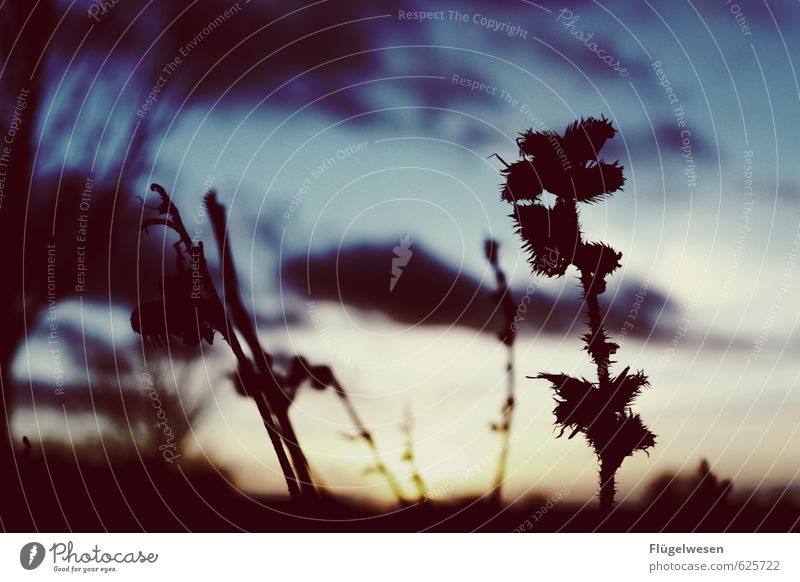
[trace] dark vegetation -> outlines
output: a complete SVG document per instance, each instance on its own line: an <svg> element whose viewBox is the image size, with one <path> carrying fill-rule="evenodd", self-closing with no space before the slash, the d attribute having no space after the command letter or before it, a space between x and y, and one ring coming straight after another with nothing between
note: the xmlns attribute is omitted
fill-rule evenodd
<svg viewBox="0 0 800 582"><path fill-rule="evenodd" d="M63 443L34 443L27 454L21 442L17 457L25 495L18 508L9 508L7 499L2 503L5 530L10 531L295 531L487 531L504 532L667 531L796 532L800 506L784 491L756 494L743 491L734 496L727 485L702 469L686 475L666 474L648 486L645 504L622 503L606 516L593 507L563 500L536 520L549 498L534 494L499 511L495 504L480 498L418 503L390 512L332 497L317 506L314 516L304 516L286 496L247 495L235 487L225 471L197 458L170 465L154 454L138 456L131 451L113 447L103 452L99 446L73 447Z"/></svg>
<svg viewBox="0 0 800 582"><path fill-rule="evenodd" d="M749 493L716 476L705 461L691 474L666 474L651 481L640 501L614 504L615 474L626 457L655 445L655 437L632 409L633 400L648 384L643 372L611 371L618 346L607 336L608 318L599 305L608 277L618 268L621 254L605 244L586 241L580 228L578 205L598 202L623 186L622 167L600 161L598 152L615 133L608 121L591 119L572 124L563 135L527 132L519 142L522 159L506 167L503 193L530 253L532 272L554 278L577 268L590 330L582 338L598 373L594 380L541 372L556 393L556 424L569 438L582 433L600 461L600 507L563 500L537 518L549 500L542 491L505 506L502 494L517 398L514 369L536 367L536 363L514 361L516 296L500 263L499 245L489 240L484 250L495 280L475 302L490 312L469 311L461 324L480 329L490 319L506 354L505 387L492 428L503 443L486 495L476 499L432 499L417 453L411 410L404 424L402 460L411 472L407 483L397 477L352 397L330 366L294 353L280 359L262 344L254 316L242 299L225 209L213 191L205 199L214 235L214 250L192 239L167 191L154 183L145 208L135 202L149 159L148 145L182 93L177 78L158 109L131 131L131 141L98 162L68 167L61 175L35 168L50 81L79 42L102 57L123 32L123 5L88 37L70 32L72 14L61 28L56 2L10 3L8 29L25 32L1 37L3 55L12 55L2 78L2 102L11 103L21 87L28 88L25 116L17 132L0 215L0 233L5 281L0 287L0 530L15 531L775 531L797 530L800 508L788 490ZM188 447L211 402L198 363L211 343L228 356L227 367L210 384L233 388L252 403L285 479L286 495L248 495L235 485L228 473ZM50 304L47 264L50 245L57 247L56 300L79 299L81 306L132 307L130 325L143 339L140 351L122 352L88 331L59 320L59 344L85 367L86 377L55 392L51 383L15 376L11 367L32 329L44 321ZM320 483L290 416L300 390L326 391L352 422L346 438L369 453L367 472L380 475L395 501L390 510L336 498ZM322 52L332 59L325 72L347 80L355 68L373 64L360 35L337 36L331 31L311 37L257 79L259 91L317 63ZM421 285L450 285L439 264L418 252L395 292L395 320L414 321L430 312L438 297L420 292ZM222 50L260 22L244 18L197 51L182 71L187 87L210 72L220 86L227 87L242 71L215 68ZM55 224L76 224L78 203L90 175L95 176L90 214L93 226L86 264L98 275L80 294L74 293L74 230L55 228ZM53 441L45 434L15 434L9 422L18 411L32 411L43 419L71 418L92 429L72 442ZM374 280L363 259L386 260L365 252L349 265L355 274L341 291L353 301L373 308L385 287L384 271ZM200 13L175 22L185 30L173 31L137 83L157 76L164 55L175 55L181 44L218 13L201 3ZM274 50L311 30L324 30L340 7L325 4L305 20L288 22L269 39ZM530 314L525 326L557 326L549 331L564 333L572 316ZM329 101L341 115L361 112L352 96L342 94ZM465 305L456 303L433 313L432 322L450 324ZM155 401L170 421L169 432L152 430ZM321 258L320 285L331 295L329 257ZM194 98L217 94L214 84L201 84ZM284 272L296 280L304 265L288 263ZM77 111L81 102L68 95L60 107ZM102 122L83 138L88 145L101 133ZM329 78L315 79L314 90L327 90ZM556 196L553 207L543 204L544 191ZM292 102L296 95L280 91L275 98ZM351 53L364 55L348 62L334 57ZM41 158L58 157L44 143ZM67 136L68 121L51 131ZM270 19L281 14L268 6Z"/></svg>
<svg viewBox="0 0 800 582"><path fill-rule="evenodd" d="M621 254L605 243L587 242L581 230L577 203L594 204L621 189L624 184L623 169L617 162L609 165L598 154L606 142L616 134L609 120L590 118L571 123L562 136L550 131L539 132L527 131L517 140L522 159L505 167L506 182L502 191L502 199L512 204L517 229L529 253L532 272L540 276L557 277L564 276L571 265L578 269L590 331L580 337L597 369L597 380L593 382L563 374L541 373L536 377L549 381L556 395L556 424L572 438L579 433L583 434L600 462L600 507L605 513L611 510L616 489L615 476L624 459L637 451L646 451L655 445L655 436L631 409L634 400L649 383L642 372L631 373L627 367L614 377L611 372L612 358L620 347L610 339L604 328L604 317L598 298L606 289L607 279L620 265ZM555 195L556 200L551 208L540 199L544 191Z"/></svg>
<svg viewBox="0 0 800 582"><path fill-rule="evenodd" d="M143 300L132 312L131 325L143 338L142 353L117 360L99 345L92 355L97 379L88 397L81 387L71 387L70 397L47 400L47 390L37 390L29 406L55 406L111 424L98 440L72 444L25 438L14 446L12 477L22 487L22 499L3 498L3 527L13 530L86 531L534 531L781 531L796 529L800 508L784 490L767 495L743 491L734 497L732 484L715 476L706 460L690 475L665 474L649 484L642 503L627 501L612 507L601 485L601 507L533 494L506 505L499 493L507 466L507 446L500 450L494 485L482 498L431 498L416 458L411 410L402 428L406 440L402 460L411 467L410 496L382 459L377 442L329 365L311 364L301 355L284 358L282 367L261 346L249 316L240 303L232 254L227 242L225 212L213 192L206 199L224 266L217 271L224 282L217 287L205 259L204 248L188 238L179 212L163 188L153 185L159 201L141 228L163 227L177 234L177 241L168 243L175 257L174 270L165 276L152 300ZM218 335L233 353L233 386L242 396L253 400L285 476L288 496L249 495L236 488L227 472L183 448L193 427L209 404L204 396L183 394L181 388L197 383L190 375L201 341L211 345ZM331 391L346 409L355 430L346 437L369 448L374 463L366 471L381 474L398 502L394 512L332 496L316 480L288 414L300 388ZM491 427L504 439L510 438L515 397L513 381L514 303L500 264L497 244L489 242L485 250L496 279L494 302L505 313L497 338L508 349L507 390L499 419ZM140 356L158 379L160 404L176 422L170 438L181 463L164 462L162 434L157 439L146 429L151 402L136 366ZM583 433L594 447L594 418L574 417L559 410L567 400L557 388L557 423ZM612 417L605 416L604 403L589 399L591 407L579 413L623 425L632 417L628 406L611 403ZM600 462L616 462L638 447L610 452L595 446ZM612 436L611 447L622 447ZM588 289L594 285L582 274ZM238 336L248 338L243 347Z"/></svg>

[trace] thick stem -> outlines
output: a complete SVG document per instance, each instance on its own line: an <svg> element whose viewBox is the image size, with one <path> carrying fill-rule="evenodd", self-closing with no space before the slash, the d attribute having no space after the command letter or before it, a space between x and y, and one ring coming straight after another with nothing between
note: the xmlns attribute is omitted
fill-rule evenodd
<svg viewBox="0 0 800 582"><path fill-rule="evenodd" d="M292 460L293 465L299 479L301 488L306 496L313 497L317 496L317 492L313 479L311 475L310 466L304 452L301 447L297 436L288 414L288 407L284 407L276 410L276 418L283 431L283 438Z"/></svg>
<svg viewBox="0 0 800 582"><path fill-rule="evenodd" d="M598 381L601 388L608 386L610 377L610 352L600 347L599 343L604 341L605 335L602 323L602 313L599 304L598 297L598 293L592 289L592 276L582 273L581 278L582 285L585 293L585 302L587 306L587 313L589 320L590 335L587 344L587 349L595 362L597 369Z"/></svg>
<svg viewBox="0 0 800 582"><path fill-rule="evenodd" d="M364 439L370 448L376 468L386 479L393 493L396 497L401 505L407 505L408 503L399 487L397 478L383 462L378 450L377 445L372 435L366 427L344 388L336 381L333 388L340 398L360 437Z"/></svg>
<svg viewBox="0 0 800 582"><path fill-rule="evenodd" d="M285 451L279 430L268 402L264 397L254 399L279 462L291 499L297 502L300 498L300 490L297 484L297 479ZM240 369L249 370L251 365L226 314L224 306L215 287L212 282L205 258L202 243L198 244L200 259L199 263L201 279L207 282L207 294L224 325L220 331L236 357ZM181 242L185 247L188 254L195 246L184 225L180 216L179 209L174 205L163 187L155 183L151 185L151 190L157 192L166 206L166 212L171 218L169 227L174 229L178 234ZM248 391L254 395L258 391Z"/></svg>
<svg viewBox="0 0 800 582"><path fill-rule="evenodd" d="M602 316L598 299L598 292L593 289L593 283L591 275L582 270L581 281L584 289L590 330L586 347L596 363L599 388L601 390L610 389L610 356L614 347L610 348L606 345L599 345L599 343L606 343L606 338L602 323ZM616 489L615 484L615 474L620 463L612 463L603 457L604 451L600 449L597 453L600 457L600 486L599 495L601 512L606 513L610 512L613 506Z"/></svg>
<svg viewBox="0 0 800 582"><path fill-rule="evenodd" d="M616 489L615 476L618 465L607 461L601 460L599 474L600 487L599 491L600 507L602 513L607 514L613 509L614 500Z"/></svg>
<svg viewBox="0 0 800 582"><path fill-rule="evenodd" d="M208 195L207 205L219 252L222 267L223 293L226 302L230 309L235 323L249 347L259 373L267 382L274 381L275 377L262 347L255 327L241 299L235 265L227 237L227 228L224 207L217 201L214 193ZM276 390L261 390L267 405L272 411L281 430L281 436L292 459L292 463L303 494L309 497L316 497L316 492L307 459L299 443L288 415L288 402L282 401L287 397Z"/></svg>
<svg viewBox="0 0 800 582"><path fill-rule="evenodd" d="M256 395L254 400L270 439L286 482L290 497L294 501L299 501L301 497L301 492L299 488L297 479L284 449L282 439L266 398L262 393L252 392ZM243 351L235 334L231 332L226 338L234 353L241 369L249 369L250 363Z"/></svg>

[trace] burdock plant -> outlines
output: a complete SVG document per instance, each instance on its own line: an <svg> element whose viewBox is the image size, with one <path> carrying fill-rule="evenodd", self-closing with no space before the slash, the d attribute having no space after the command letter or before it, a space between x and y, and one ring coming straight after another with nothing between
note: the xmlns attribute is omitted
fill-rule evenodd
<svg viewBox="0 0 800 582"><path fill-rule="evenodd" d="M617 162L610 164L600 159L598 153L608 139L613 138L616 132L609 120L590 118L569 124L562 136L550 131L538 132L528 130L517 140L521 159L502 170L506 180L500 197L514 206L512 216L528 253L533 273L550 277L562 277L571 265L577 268L590 330L580 337L597 369L596 382L561 374L541 373L536 377L550 382L555 393L555 424L561 428L560 437L566 430L570 431L569 439L582 432L598 458L600 482L599 493L601 511L608 512L612 508L616 489L615 476L625 458L638 450L645 451L655 445L655 436L631 410L632 402L649 383L643 372L629 373L627 366L617 377L611 374L612 357L620 347L607 336L598 297L606 290L606 278L619 268L622 255L606 244L586 241L581 232L578 203L595 204L624 186L623 167ZM540 195L546 191L555 196L555 203L548 207Z"/></svg>

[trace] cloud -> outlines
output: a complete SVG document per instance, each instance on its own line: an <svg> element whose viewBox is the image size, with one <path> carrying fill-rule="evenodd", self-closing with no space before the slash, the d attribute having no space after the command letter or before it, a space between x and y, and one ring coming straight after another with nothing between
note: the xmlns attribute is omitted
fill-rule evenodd
<svg viewBox="0 0 800 582"><path fill-rule="evenodd" d="M402 325L458 325L494 334L502 325L499 312L491 298L495 282L491 275L483 282L468 272L460 271L429 253L420 242L411 243L412 256L402 270L394 288L390 291L395 242L381 244L367 244L305 256L289 258L281 265L281 273L285 286L297 293L321 301L329 301L366 311L382 313ZM629 285L622 285L615 294L609 290L603 297L607 306L607 328L613 337L620 332L630 312L636 312L635 324L629 334L653 339L668 337L673 328L664 323L674 312L668 299L651 284L647 285L645 294L640 294L643 286L639 282ZM517 287L511 290L516 303L520 305L521 329L536 333L563 334L584 329L584 320L581 297L576 294L555 295L537 287L530 301L521 302L527 290Z"/></svg>

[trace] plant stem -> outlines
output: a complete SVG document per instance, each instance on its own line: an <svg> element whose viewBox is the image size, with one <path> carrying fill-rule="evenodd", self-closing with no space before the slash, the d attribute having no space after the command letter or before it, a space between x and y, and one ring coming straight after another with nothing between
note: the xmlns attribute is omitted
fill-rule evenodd
<svg viewBox="0 0 800 582"><path fill-rule="evenodd" d="M610 390L610 351L605 346L601 347L595 342L604 342L605 334L602 324L602 315L598 298L599 293L592 288L592 275L581 269L581 283L584 290L590 329L590 333L587 339L587 349L596 363L599 390ZM601 513L608 514L613 507L616 489L615 484L615 475L620 463L611 463L606 457L610 452L599 449L596 453L600 459L599 478L600 482L599 493Z"/></svg>
<svg viewBox="0 0 800 582"><path fill-rule="evenodd" d="M254 398L257 407L279 462L292 501L300 501L300 490L297 484L297 480L283 446L281 436L266 398L262 396L261 398ZM207 282L208 294L220 316L225 321L224 330L220 329L224 339L228 343L236 358L240 369L250 369L251 365L226 314L223 304L212 282L204 254L202 243L199 243L200 260L199 261L200 273L202 280ZM170 225L178 234L188 254L194 247L192 240L182 221L178 208L174 205L163 187L155 183L151 185L151 190L157 192L167 207L167 212L172 218Z"/></svg>
<svg viewBox="0 0 800 582"><path fill-rule="evenodd" d="M605 514L610 513L613 507L616 490L615 480L616 468L619 466L601 458L599 475L600 485L599 493L601 513Z"/></svg>
<svg viewBox="0 0 800 582"><path fill-rule="evenodd" d="M294 473L290 462L283 447L281 436L272 414L269 404L263 393L255 391L251 394L258 394L253 397L279 462L292 501L299 501L301 497L301 492L298 486L298 481ZM243 351L235 333L231 330L225 339L229 344L241 369L249 369L250 363Z"/></svg>
<svg viewBox="0 0 800 582"><path fill-rule="evenodd" d="M336 379L332 387L340 398L346 410L358 432L358 436L364 439L370 448L376 468L386 479L393 493L397 498L399 503L405 507L408 503L399 487L397 478L383 462L378 450L377 445L372 435L361 419L348 394Z"/></svg>
<svg viewBox="0 0 800 582"><path fill-rule="evenodd" d="M500 266L498 253L500 245L490 238L485 244L486 256L494 272L497 284L496 296L504 318L502 330L498 333L498 339L507 347L507 369L506 376L507 384L506 397L503 407L499 424L493 424L493 428L499 433L502 438L494 487L491 497L494 503L499 504L502 496L502 488L507 470L510 445L510 435L515 404L514 351L513 346L515 341L517 330L515 326L516 308L509 288L507 276Z"/></svg>
<svg viewBox="0 0 800 582"><path fill-rule="evenodd" d="M281 406L279 404L276 410L276 418L283 431L284 441L291 457L296 472L300 481L300 486L306 496L310 498L316 498L318 495L315 484L311 475L310 466L302 448L288 414L288 406Z"/></svg>
<svg viewBox="0 0 800 582"><path fill-rule="evenodd" d="M418 502L428 499L428 491L427 486L422 476L418 466L414 450L413 431L413 424L410 406L406 414L406 419L403 425L403 429L406 439L404 456L403 457L410 465L412 473L411 478L417 489L418 497Z"/></svg>
<svg viewBox="0 0 800 582"><path fill-rule="evenodd" d="M598 349L597 342L600 342L605 336L602 324L602 315L598 299L598 293L591 288L592 276L585 274L582 270L581 281L585 295L585 300L587 307L587 313L589 320L590 335L587 342L587 349L592 356L596 364L598 377L598 382L601 390L609 385L610 381L609 369L610 365L610 354L603 350Z"/></svg>
<svg viewBox="0 0 800 582"><path fill-rule="evenodd" d="M492 498L495 503L499 503L502 495L502 488L506 475L510 445L510 431L515 403L514 358L513 344L507 344L508 359L507 368L507 398L503 408L502 419L501 424L498 428L502 436L502 447L499 453L498 467L495 479L495 486L493 490Z"/></svg>
<svg viewBox="0 0 800 582"><path fill-rule="evenodd" d="M254 325L241 299L235 265L227 238L227 227L224 207L216 200L216 195L212 192L207 197L206 201L210 219L217 243L222 267L223 293L238 328L248 345L259 373L269 386L265 389L257 391L262 397L267 408L271 410L281 431L280 435L292 458L292 462L302 493L308 497L316 497L316 490L311 476L308 462L300 446L288 415L288 399L280 392L275 375L267 359L267 355L263 350Z"/></svg>

